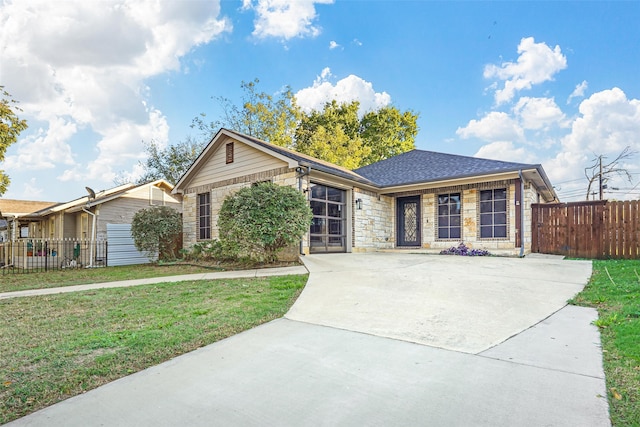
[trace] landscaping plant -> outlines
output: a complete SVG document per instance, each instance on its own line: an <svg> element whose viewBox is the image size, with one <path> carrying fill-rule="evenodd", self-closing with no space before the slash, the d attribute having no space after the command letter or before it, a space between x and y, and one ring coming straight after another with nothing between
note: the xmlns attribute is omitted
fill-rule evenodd
<svg viewBox="0 0 640 427"><path fill-rule="evenodd" d="M450 255L471 256L486 256L490 255L489 251L480 249L472 249L468 247L462 242L458 246L454 246L444 250L439 253L442 255Z"/></svg>
<svg viewBox="0 0 640 427"><path fill-rule="evenodd" d="M291 187L278 185L267 182L243 188L225 199L219 213L218 224L221 242L228 251L234 251L235 255L269 263L277 261L279 252L287 246L299 241L309 229L312 219L312 212L303 194Z"/></svg>
<svg viewBox="0 0 640 427"><path fill-rule="evenodd" d="M151 256L158 254L159 259L176 259L176 253L175 240L179 237L182 230L182 221L181 214L176 210L166 206L154 206L149 208L138 211L134 215L131 227L131 232L136 248L141 251L145 252Z"/></svg>

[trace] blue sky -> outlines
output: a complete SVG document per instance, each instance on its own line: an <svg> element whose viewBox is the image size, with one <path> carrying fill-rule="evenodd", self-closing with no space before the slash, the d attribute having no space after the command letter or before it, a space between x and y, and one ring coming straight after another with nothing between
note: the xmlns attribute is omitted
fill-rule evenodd
<svg viewBox="0 0 640 427"><path fill-rule="evenodd" d="M390 104L419 113L418 149L543 165L563 201L584 200L587 183L584 170L598 154L611 161L627 146L640 152L640 1L585 2L483 2L279 0L205 1L120 0L116 1L61 0L54 2L0 0L0 83L19 101L30 127L9 150L1 167L13 179L5 198L63 201L84 195L86 185L98 190L112 187L118 173L135 179L144 156L142 141L154 140L162 145L178 142L194 132L189 126L193 117L205 112L212 120L222 113L213 96L239 101L241 81L260 80L259 89L274 95L289 85L304 108L319 108L332 97L341 101L360 100L363 111ZM640 153L621 165L632 173L633 182L613 177L606 197L621 199L640 198Z"/></svg>

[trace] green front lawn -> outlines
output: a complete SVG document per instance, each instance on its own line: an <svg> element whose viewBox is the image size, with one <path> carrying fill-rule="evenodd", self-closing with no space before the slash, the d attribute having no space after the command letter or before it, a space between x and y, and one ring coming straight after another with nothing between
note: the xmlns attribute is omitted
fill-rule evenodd
<svg viewBox="0 0 640 427"><path fill-rule="evenodd" d="M282 316L293 303L306 283L307 275L279 277L168 283L44 296L0 300L0 424L4 423L109 382Z"/></svg>
<svg viewBox="0 0 640 427"><path fill-rule="evenodd" d="M640 426L640 260L608 260L604 261L594 260L593 265L593 274L591 280L582 292L575 297L571 303L598 308L599 318L595 323L600 328L604 359L604 364L612 424L616 426Z"/></svg>
<svg viewBox="0 0 640 427"><path fill-rule="evenodd" d="M13 274L8 272L0 273L0 293L5 292L66 286L127 280L188 274L220 271L224 268L209 268L202 266L179 264L169 265L147 264L136 265L86 269L67 269L38 272L20 273Z"/></svg>

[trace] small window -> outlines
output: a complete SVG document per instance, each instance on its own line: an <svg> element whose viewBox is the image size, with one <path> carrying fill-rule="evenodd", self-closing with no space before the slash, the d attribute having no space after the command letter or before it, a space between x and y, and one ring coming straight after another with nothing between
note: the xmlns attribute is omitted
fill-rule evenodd
<svg viewBox="0 0 640 427"><path fill-rule="evenodd" d="M461 193L451 193L438 195L438 239L461 239Z"/></svg>
<svg viewBox="0 0 640 427"><path fill-rule="evenodd" d="M480 238L507 238L507 190L503 188L504 189L484 190L480 192Z"/></svg>
<svg viewBox="0 0 640 427"><path fill-rule="evenodd" d="M165 204L164 201L164 191L160 188L152 186L150 188L150 193L149 197L150 205L155 206L161 206Z"/></svg>
<svg viewBox="0 0 640 427"><path fill-rule="evenodd" d="M234 161L234 144L235 143L231 142L226 144L226 162L227 164L235 162Z"/></svg>
<svg viewBox="0 0 640 427"><path fill-rule="evenodd" d="M198 228L198 240L206 240L211 239L211 211L210 213L211 206L210 193L202 193L197 195Z"/></svg>

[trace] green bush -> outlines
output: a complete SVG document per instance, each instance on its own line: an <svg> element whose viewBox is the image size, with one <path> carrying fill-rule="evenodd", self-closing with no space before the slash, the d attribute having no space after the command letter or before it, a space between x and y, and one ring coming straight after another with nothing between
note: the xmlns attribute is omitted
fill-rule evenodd
<svg viewBox="0 0 640 427"><path fill-rule="evenodd" d="M187 250L182 250L181 253L186 260L212 260L223 261L234 260L235 256L235 252L228 249L226 244L219 240L214 239L212 240L204 241L195 243Z"/></svg>
<svg viewBox="0 0 640 427"><path fill-rule="evenodd" d="M157 254L160 260L176 259L176 241L182 232L182 222L181 215L178 211L166 206L154 206L149 208L140 210L134 215L132 223L131 231L134 242L137 249L146 253L150 256Z"/></svg>
<svg viewBox="0 0 640 427"><path fill-rule="evenodd" d="M256 261L274 262L278 259L278 254L282 249L295 242L300 240L309 229L312 218L312 213L304 196L293 188L269 183L262 183L243 188L226 198L223 203L219 215L218 224L221 242L230 253L234 253L238 257L247 257Z"/></svg>

